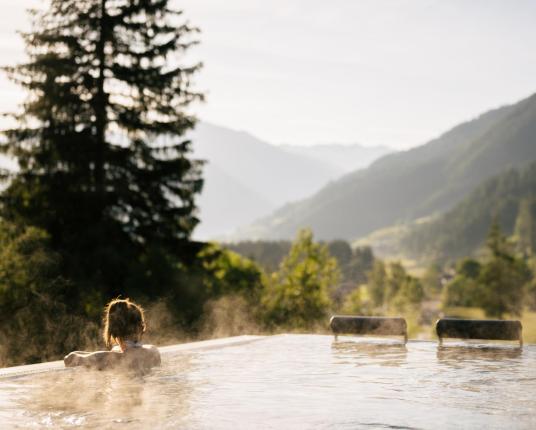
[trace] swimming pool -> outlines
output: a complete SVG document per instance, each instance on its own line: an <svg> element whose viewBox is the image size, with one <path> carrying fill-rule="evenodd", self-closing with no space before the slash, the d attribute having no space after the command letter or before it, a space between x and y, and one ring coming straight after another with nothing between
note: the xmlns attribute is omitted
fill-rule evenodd
<svg viewBox="0 0 536 430"><path fill-rule="evenodd" d="M312 335L281 335L268 337L243 337L163 348L163 365L144 377L108 372L88 371L80 368L63 370L56 362L47 372L24 374L24 368L11 374L5 372L0 381L0 421L5 425L26 428L55 427L179 428L192 429L309 428L313 429L400 428L436 429L441 428L536 429L536 345L528 345L523 348L479 346L449 346L439 349L435 342L411 341L405 346L389 340L341 338L335 342L332 336Z"/></svg>

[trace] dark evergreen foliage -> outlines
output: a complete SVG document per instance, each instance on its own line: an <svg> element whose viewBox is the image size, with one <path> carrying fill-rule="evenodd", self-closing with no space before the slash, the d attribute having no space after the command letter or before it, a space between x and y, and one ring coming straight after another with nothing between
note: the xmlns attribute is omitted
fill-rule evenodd
<svg viewBox="0 0 536 430"><path fill-rule="evenodd" d="M10 77L28 90L29 96L21 113L14 116L20 126L5 132L6 142L0 147L4 153L17 159L20 169L15 172L2 172L8 188L1 195L1 216L11 222L39 227L50 235L52 249L60 255L63 275L84 288L71 289L70 302L79 303L80 294L88 294L93 290L107 298L111 295L136 291L151 297L170 282L168 273L176 261L190 261L199 248L188 239L196 223L194 197L202 188L201 162L189 158L190 142L184 138L185 132L194 125L195 119L184 111L190 103L203 97L189 86L191 77L201 65L181 65L181 54L196 42L192 39L197 30L184 23L180 12L171 11L168 0L51 0L46 12L33 12L34 26L32 32L24 35L30 61L7 70Z"/></svg>

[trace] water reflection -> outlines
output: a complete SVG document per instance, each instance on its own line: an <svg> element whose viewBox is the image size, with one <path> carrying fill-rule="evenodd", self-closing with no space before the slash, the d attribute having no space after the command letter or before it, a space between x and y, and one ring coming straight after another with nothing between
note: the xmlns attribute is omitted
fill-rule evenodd
<svg viewBox="0 0 536 430"><path fill-rule="evenodd" d="M388 366L397 367L406 362L407 354L407 348L405 344L397 342L391 342L387 341L384 343L380 342L354 341L346 341L336 340L330 346L336 362L346 364L353 364L357 366L376 364L382 366Z"/></svg>
<svg viewBox="0 0 536 430"><path fill-rule="evenodd" d="M445 346L437 348L436 356L439 364L444 365L458 372L470 373L474 375L480 375L487 374L492 375L498 372L504 372L508 369L512 376L516 373L522 362L523 351L520 347L481 346L467 345L465 346ZM479 381L474 382L471 378L471 383L475 386L481 386Z"/></svg>
<svg viewBox="0 0 536 430"><path fill-rule="evenodd" d="M520 406L526 402L520 394L524 392L522 385L526 383L527 373L526 362L524 365L523 348L513 347L465 344L467 345L446 346L438 347L436 355L439 366L438 374L446 373L439 379L443 392L451 394L451 401L459 403L465 400L474 407L478 404L477 399L481 401L486 397L490 399L488 403L479 406L491 410L502 411L506 408L511 408L515 405ZM482 396L477 398L461 396L461 392ZM501 392L501 398L496 398L492 395L497 392ZM444 377L449 374L453 374L454 378Z"/></svg>
<svg viewBox="0 0 536 430"><path fill-rule="evenodd" d="M437 357L438 361L447 363L452 361L457 363L465 361L482 361L486 362L493 361L501 361L507 359L516 359L521 357L523 353L523 349L518 347L482 346L483 345L477 346L468 345L466 346L439 346L437 349Z"/></svg>

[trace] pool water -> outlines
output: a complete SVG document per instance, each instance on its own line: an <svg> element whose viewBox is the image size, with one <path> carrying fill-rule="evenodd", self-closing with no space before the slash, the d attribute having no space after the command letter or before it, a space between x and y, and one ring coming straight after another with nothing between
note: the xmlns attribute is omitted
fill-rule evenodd
<svg viewBox="0 0 536 430"><path fill-rule="evenodd" d="M335 342L332 336L310 335L283 335L264 338L244 344L200 350L185 350L163 354L163 365L144 376L106 371L88 371L81 368L0 379L0 420L2 427L37 428L45 427L231 429L271 428L278 429L382 429L439 429L443 428L536 429L536 345L527 345L522 350L511 346L453 345L440 348L433 342L411 341L405 346L390 340L357 339L341 337Z"/></svg>

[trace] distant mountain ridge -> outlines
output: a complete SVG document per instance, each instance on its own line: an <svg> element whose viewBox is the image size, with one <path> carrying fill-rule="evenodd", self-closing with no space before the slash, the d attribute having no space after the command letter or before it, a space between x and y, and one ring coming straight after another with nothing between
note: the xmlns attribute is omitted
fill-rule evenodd
<svg viewBox="0 0 536 430"><path fill-rule="evenodd" d="M306 156L315 159L319 160L334 166L341 171L346 173L369 166L373 162L386 154L394 152L393 149L383 146L368 147L358 144L322 144L307 146L301 146L284 144L279 146L288 152Z"/></svg>
<svg viewBox="0 0 536 430"><path fill-rule="evenodd" d="M236 238L247 239L265 238L286 239L293 237L297 229L307 226L312 228L319 239L330 240L339 238L349 240L360 238L378 229L400 222L405 222L444 211L453 207L479 184L509 167L517 167L536 159L536 94L516 104L492 110L473 120L463 123L424 145L407 151L384 156L368 168L351 173L328 185L311 197L285 206L256 223L237 232Z"/></svg>
<svg viewBox="0 0 536 430"><path fill-rule="evenodd" d="M194 157L206 160L204 171L205 185L201 195L198 199L200 224L194 232L194 237L201 239L221 238L240 226L249 224L287 202L302 198L315 192L327 183L340 177L345 173L343 169L324 160L285 150L279 146L265 142L246 132L238 131L204 122L200 122L189 136L193 143ZM352 162L357 166L364 163L358 158Z"/></svg>

